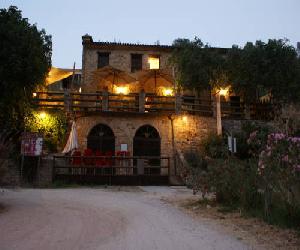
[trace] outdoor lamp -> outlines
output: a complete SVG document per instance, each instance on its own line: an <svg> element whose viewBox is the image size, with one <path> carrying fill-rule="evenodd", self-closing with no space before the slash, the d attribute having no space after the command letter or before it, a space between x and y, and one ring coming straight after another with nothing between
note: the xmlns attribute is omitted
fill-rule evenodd
<svg viewBox="0 0 300 250"><path fill-rule="evenodd" d="M172 96L173 94L173 90L170 88L164 88L163 91L163 95L166 96Z"/></svg>

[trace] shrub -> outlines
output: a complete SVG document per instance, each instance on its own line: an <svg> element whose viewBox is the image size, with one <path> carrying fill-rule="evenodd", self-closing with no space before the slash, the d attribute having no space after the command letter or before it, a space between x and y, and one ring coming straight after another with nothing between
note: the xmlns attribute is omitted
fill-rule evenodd
<svg viewBox="0 0 300 250"><path fill-rule="evenodd" d="M193 189L193 193L195 194L199 191L201 191L202 197L203 198L205 198L207 193L212 190L209 190L208 175L207 168L207 164L206 160L202 157L200 152L196 151L190 151L184 153L185 158L189 165L188 165L186 182L187 186L192 188Z"/></svg>
<svg viewBox="0 0 300 250"><path fill-rule="evenodd" d="M290 137L282 133L271 133L268 137L265 148L261 152L259 156L258 169L264 185L265 199L265 215L268 219L270 213L270 209L272 201L272 193L276 193L280 194L280 198L285 205L287 210L291 216L300 205L296 197L295 188L298 186L300 173L300 137Z"/></svg>
<svg viewBox="0 0 300 250"><path fill-rule="evenodd" d="M35 111L25 118L25 125L27 130L33 132L38 132L43 134L44 138L44 144L50 152L56 152L58 148L62 146L65 141L65 137L67 130L67 121L64 113L60 112L44 113L45 114Z"/></svg>
<svg viewBox="0 0 300 250"><path fill-rule="evenodd" d="M213 133L211 133L202 141L201 148L202 154L211 158L226 158L228 155L228 150L224 141L223 137L217 135Z"/></svg>
<svg viewBox="0 0 300 250"><path fill-rule="evenodd" d="M222 203L226 205L234 207L249 208L253 206L257 206L260 202L258 191L257 168L253 162L249 161L244 161L240 160L235 157L231 157L225 160L219 159L210 161L208 165L209 174L210 180L210 184L214 187L210 188L215 190L217 202Z"/></svg>

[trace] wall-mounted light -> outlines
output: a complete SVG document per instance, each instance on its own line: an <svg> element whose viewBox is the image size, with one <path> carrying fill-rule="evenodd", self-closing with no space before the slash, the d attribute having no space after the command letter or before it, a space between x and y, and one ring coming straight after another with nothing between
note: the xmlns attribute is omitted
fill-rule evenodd
<svg viewBox="0 0 300 250"><path fill-rule="evenodd" d="M32 93L33 97L37 97L37 93L35 92Z"/></svg>
<svg viewBox="0 0 300 250"><path fill-rule="evenodd" d="M42 110L39 114L39 118L41 119L45 119L47 116L47 114L43 111Z"/></svg>
<svg viewBox="0 0 300 250"><path fill-rule="evenodd" d="M115 93L118 94L124 94L125 95L129 93L129 88L125 86L116 86L115 89Z"/></svg>
<svg viewBox="0 0 300 250"><path fill-rule="evenodd" d="M229 87L225 88L220 88L219 92L220 96L227 96L229 92Z"/></svg>
<svg viewBox="0 0 300 250"><path fill-rule="evenodd" d="M82 91L81 86L78 91L79 91L80 94Z"/></svg>
<svg viewBox="0 0 300 250"><path fill-rule="evenodd" d="M172 96L173 94L173 89L169 88L164 88L163 91L163 95L166 96Z"/></svg>

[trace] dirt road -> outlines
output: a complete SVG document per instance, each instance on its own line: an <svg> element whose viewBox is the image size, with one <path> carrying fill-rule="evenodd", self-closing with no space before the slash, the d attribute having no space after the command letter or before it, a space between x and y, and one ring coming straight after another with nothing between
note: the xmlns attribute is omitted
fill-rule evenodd
<svg viewBox="0 0 300 250"><path fill-rule="evenodd" d="M7 206L7 211L0 212L0 250L7 250L21 249L26 250L60 250L94 249L113 250L150 250L154 249L169 250L202 249L206 250L213 249L251 249L240 241L216 230L204 221L194 219L172 206L162 201L162 197L182 197L191 195L191 191L183 188L162 187L124 188L116 188L39 189L28 189L4 190L0 197L0 202Z"/></svg>

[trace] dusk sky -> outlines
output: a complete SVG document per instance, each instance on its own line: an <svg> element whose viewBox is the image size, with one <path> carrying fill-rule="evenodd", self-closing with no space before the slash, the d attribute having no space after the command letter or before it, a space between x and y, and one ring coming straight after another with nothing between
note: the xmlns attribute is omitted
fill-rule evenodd
<svg viewBox="0 0 300 250"><path fill-rule="evenodd" d="M94 41L110 41L153 44L158 41L162 44L171 44L175 38L193 38L197 36L212 46L221 47L230 47L234 44L243 45L248 41L254 41L259 39L266 41L270 38L288 38L294 47L300 39L300 0L186 0L182 1L174 0L154 0L150 1L134 0L97 0L53 0L49 1L27 0L0 0L0 8L6 8L13 4L21 9L24 17L28 18L30 23L36 23L39 28L44 28L48 34L52 34L53 50L52 66L71 68L75 60L76 68L80 68L82 51L81 36L87 33L93 36Z"/></svg>

